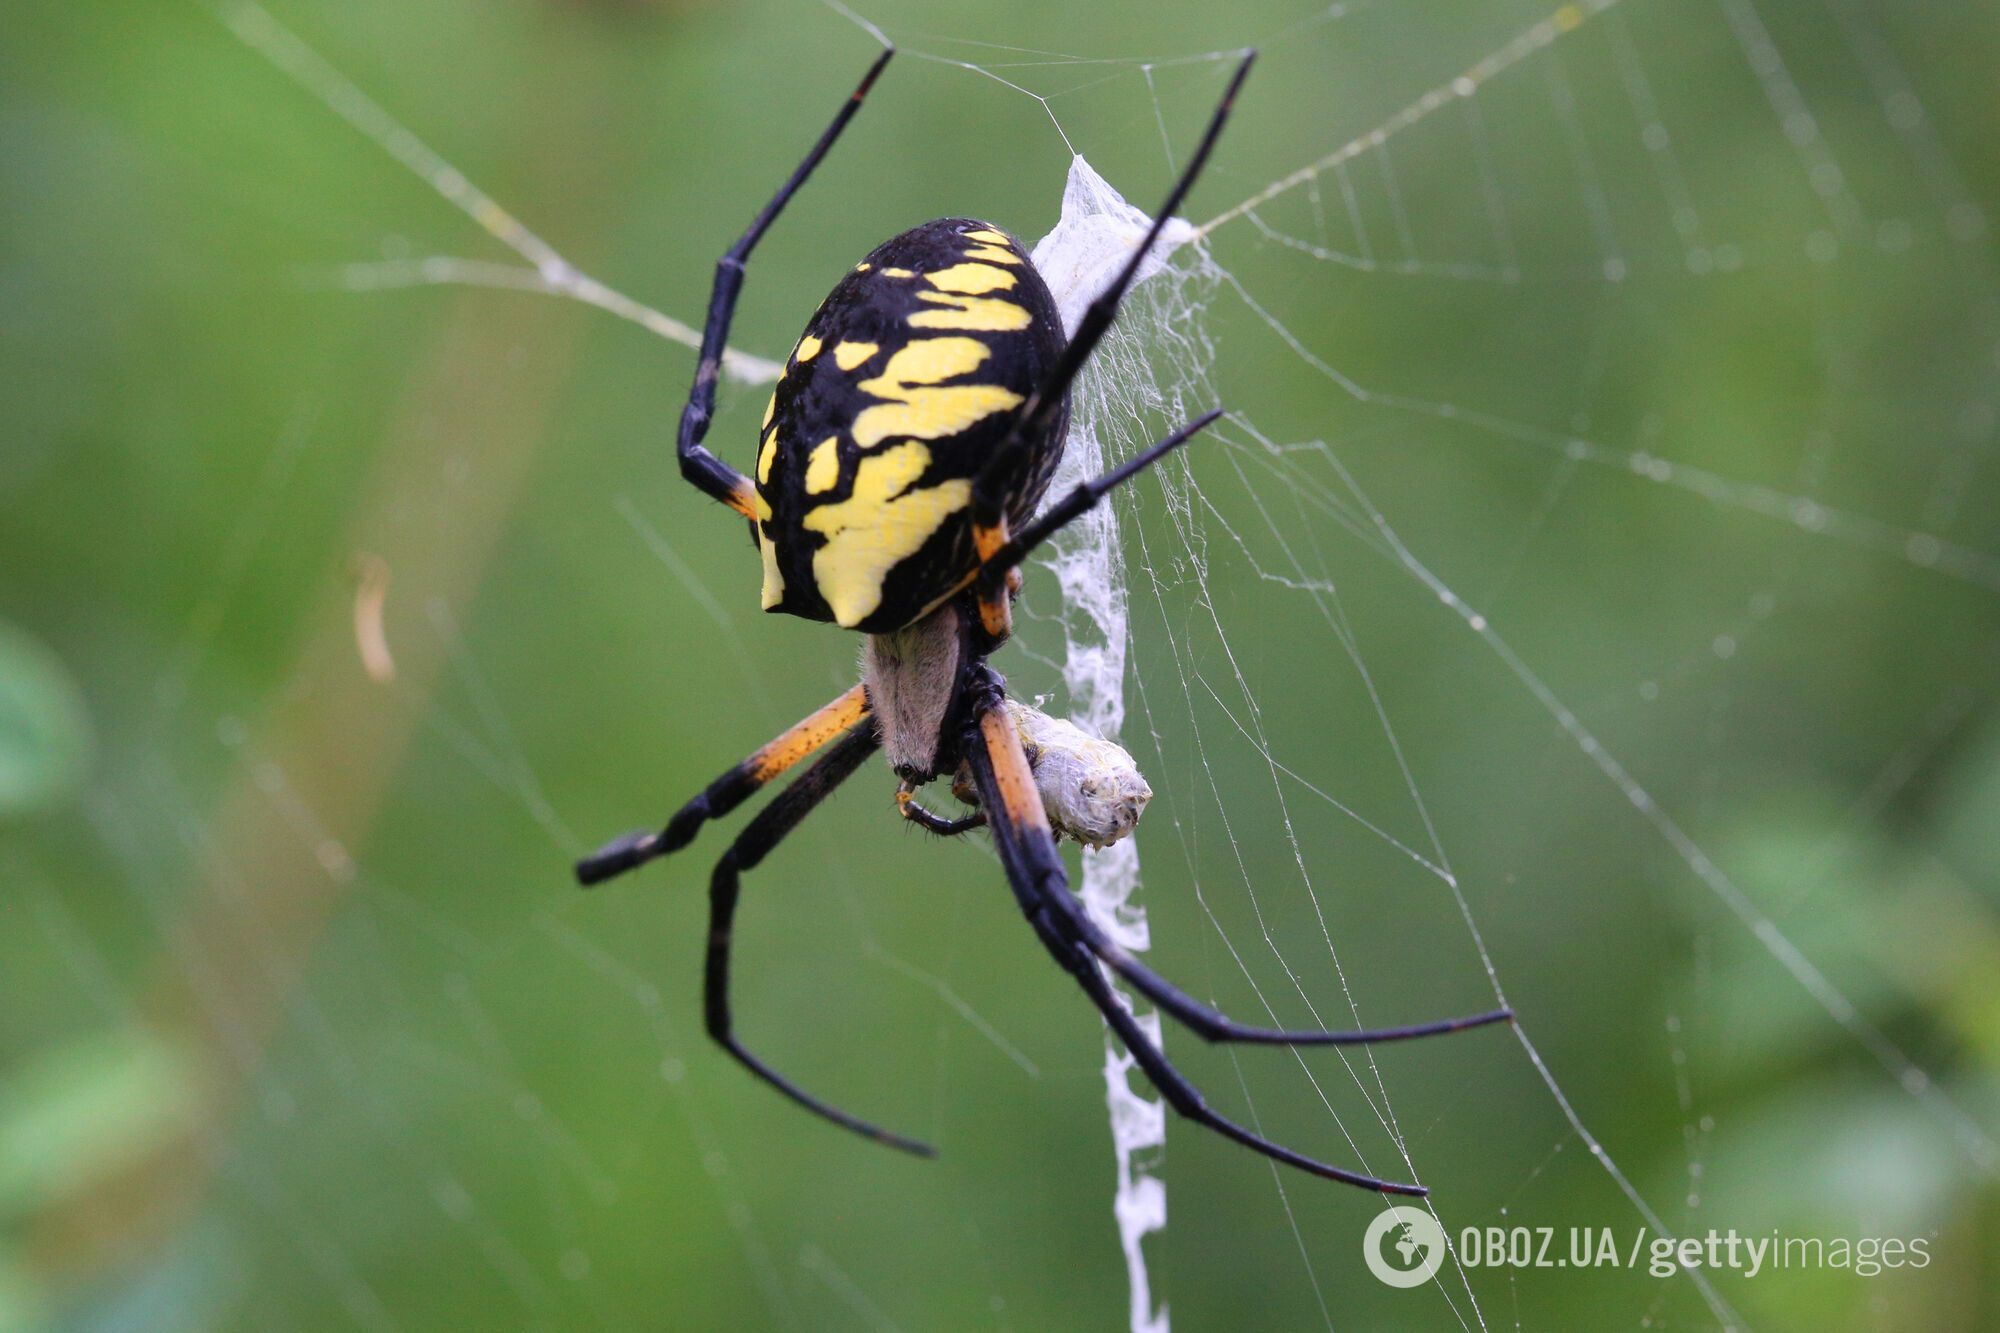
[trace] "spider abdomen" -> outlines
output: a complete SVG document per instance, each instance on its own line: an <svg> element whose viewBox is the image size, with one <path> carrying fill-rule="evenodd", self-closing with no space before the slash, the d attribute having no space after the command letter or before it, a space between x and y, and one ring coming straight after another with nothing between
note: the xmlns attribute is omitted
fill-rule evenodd
<svg viewBox="0 0 2000 1333"><path fill-rule="evenodd" d="M764 561L763 607L875 634L910 625L965 586L978 565L970 524L972 482L1009 432L1016 412L1060 356L1066 342L1053 297L1019 244L995 226L969 219L940 219L907 231L876 249L844 277L813 316L774 393L761 430L755 472L758 542ZM1030 517L1060 457L1068 417L1064 411L1041 437L1029 440L1030 465L1004 507L1011 524Z"/></svg>

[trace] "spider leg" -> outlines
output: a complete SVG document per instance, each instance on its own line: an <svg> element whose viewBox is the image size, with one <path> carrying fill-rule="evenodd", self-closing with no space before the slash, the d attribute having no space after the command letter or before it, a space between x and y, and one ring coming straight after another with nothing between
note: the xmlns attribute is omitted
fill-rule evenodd
<svg viewBox="0 0 2000 1333"><path fill-rule="evenodd" d="M1388 1181L1321 1162L1271 1141L1211 1109L1198 1089L1174 1067L1105 981L1091 952L1079 946L1075 965L1071 969L1085 991L1150 1080L1178 1113L1259 1153L1315 1175L1386 1194L1424 1197L1429 1191L1422 1185Z"/></svg>
<svg viewBox="0 0 2000 1333"><path fill-rule="evenodd" d="M1375 1044L1444 1034L1512 1020L1509 1008L1403 1027L1355 1031L1297 1030L1266 1028L1243 1024L1192 998L1145 965L1110 937L1090 916L1072 894L1018 735L991 705L979 717L964 743L983 807L992 820L1003 861L1024 911L1051 915L1056 931L1084 946L1156 1004L1206 1041L1292 1046ZM997 699L1000 688L988 670L991 695Z"/></svg>
<svg viewBox="0 0 2000 1333"><path fill-rule="evenodd" d="M817 166L857 110L894 51L888 48L877 58L800 165L717 264L692 389L679 421L677 451L682 476L697 488L755 521L755 490L750 480L702 447L714 409L722 353L743 283L747 258L769 226Z"/></svg>
<svg viewBox="0 0 2000 1333"><path fill-rule="evenodd" d="M1054 903L1084 945L1135 988L1206 1041L1252 1044L1342 1046L1378 1044L1446 1034L1513 1020L1513 1012L1506 1008L1403 1027L1349 1031L1281 1030L1247 1026L1194 999L1157 974L1109 936L1070 895L1065 894Z"/></svg>
<svg viewBox="0 0 2000 1333"><path fill-rule="evenodd" d="M1062 411L1072 382L1111 324L1136 274L1203 168L1221 132L1256 54L1248 51L1230 81L1197 148L1155 214L1149 231L1113 282L1088 305L1062 355L1043 382L1018 409L1008 435L974 481L972 500L975 533L982 558L1002 543L1006 500L1017 489L1028 452L1027 442L1040 437Z"/></svg>
<svg viewBox="0 0 2000 1333"><path fill-rule="evenodd" d="M662 829L640 831L617 838L575 864L575 874L582 885L590 887L689 845L705 821L727 815L749 797L867 717L870 708L863 685L857 684L729 769L681 808Z"/></svg>
<svg viewBox="0 0 2000 1333"><path fill-rule="evenodd" d="M735 1038L729 996L729 979L733 922L740 891L740 875L756 866L879 747L879 738L872 724L851 731L752 819L716 864L710 885L711 919L705 962L705 1021L708 1034L746 1068L798 1104L832 1122L872 1140L920 1156L935 1156L930 1146L883 1129L851 1115L804 1091L748 1050Z"/></svg>
<svg viewBox="0 0 2000 1333"><path fill-rule="evenodd" d="M1009 579L1019 565L1042 543L1101 501L1107 494L1158 461L1220 417L1223 409L1216 408L1187 423L1149 448L1104 475L1078 484L1061 500L1048 507L1017 535L1004 536L1004 525L989 534L990 550L983 557L977 586L983 627L995 638L1006 638Z"/></svg>
<svg viewBox="0 0 2000 1333"><path fill-rule="evenodd" d="M1385 1181L1318 1161L1273 1142L1209 1108L1199 1090L1176 1069L1111 990L1090 944L1074 927L1080 911L1062 911L1058 903L1069 901L1065 872L1017 735L991 703L998 697L998 682L989 672L973 685L987 696L963 742L984 809L988 812L1008 881L1035 931L1060 965L1075 978L1149 1078L1178 1113L1264 1155L1319 1176L1386 1193L1424 1195L1422 1186Z"/></svg>
<svg viewBox="0 0 2000 1333"><path fill-rule="evenodd" d="M907 782L899 786L895 797L899 814L905 819L932 833L942 836L958 836L984 826L987 822L983 812L978 812L958 818L950 818L937 814L915 800L914 788Z"/></svg>

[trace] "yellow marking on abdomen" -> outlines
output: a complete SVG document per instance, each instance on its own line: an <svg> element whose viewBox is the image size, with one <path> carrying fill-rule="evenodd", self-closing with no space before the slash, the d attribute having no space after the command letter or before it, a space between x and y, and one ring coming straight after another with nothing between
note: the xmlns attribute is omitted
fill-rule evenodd
<svg viewBox="0 0 2000 1333"><path fill-rule="evenodd" d="M896 267L888 267L881 270L883 277L905 279L915 277L915 272L906 268Z"/></svg>
<svg viewBox="0 0 2000 1333"><path fill-rule="evenodd" d="M991 355L991 349L977 339L947 337L912 340L893 354L880 377L860 382L860 389L880 397L896 397L897 386L930 385L974 370Z"/></svg>
<svg viewBox="0 0 2000 1333"><path fill-rule="evenodd" d="M974 241L984 242L1005 247L1011 244L1011 239L1004 234L990 229L986 229L964 233L966 239Z"/></svg>
<svg viewBox="0 0 2000 1333"><path fill-rule="evenodd" d="M1027 328L1033 319L1026 307L995 297L978 297L941 292L925 291L918 294L923 301L950 308L921 310L909 316L908 323L914 327L933 329L956 329L995 332L1013 332Z"/></svg>
<svg viewBox="0 0 2000 1333"><path fill-rule="evenodd" d="M982 262L967 262L926 274L931 285L942 291L964 294L977 295L997 290L1012 289L1017 283L1017 276L1008 270Z"/></svg>
<svg viewBox="0 0 2000 1333"><path fill-rule="evenodd" d="M1011 250L995 245L983 245L969 248L966 252L966 259L995 264L1017 265L1021 262L1019 256Z"/></svg>
<svg viewBox="0 0 2000 1333"><path fill-rule="evenodd" d="M785 588L783 576L778 564L776 544L765 535L760 526L758 534L758 540L763 566L763 579L761 591L761 606L765 611L774 608L783 600Z"/></svg>
<svg viewBox="0 0 2000 1333"><path fill-rule="evenodd" d="M808 362L817 356L823 345L820 338L810 335L803 336L794 352L794 360L800 363Z"/></svg>
<svg viewBox="0 0 2000 1333"><path fill-rule="evenodd" d="M838 624L852 629L881 605L884 577L900 562L916 553L952 515L969 504L971 481L958 477L928 488L908 489L930 467L930 448L910 440L858 461L851 498L812 509L803 520L803 527L827 537L813 559L814 579Z"/></svg>
<svg viewBox="0 0 2000 1333"><path fill-rule="evenodd" d="M817 494L831 490L839 480L838 436L830 436L814 448L810 456L804 479L804 488L808 494Z"/></svg>
<svg viewBox="0 0 2000 1333"><path fill-rule="evenodd" d="M989 415L1010 409L1022 401L1021 396L995 384L934 387L940 381L976 370L992 353L984 343L967 337L916 339L893 354L880 376L859 382L862 391L888 402L863 409L855 418L850 432L860 448L869 449L892 437L935 439L957 434Z"/></svg>
<svg viewBox="0 0 2000 1333"><path fill-rule="evenodd" d="M851 371L864 363L872 357L878 349L878 344L870 342L841 342L835 346L833 354L837 365L842 371Z"/></svg>
<svg viewBox="0 0 2000 1333"><path fill-rule="evenodd" d="M760 449L757 462L757 479L760 486L769 485L770 473L776 452L777 438L775 430L766 434Z"/></svg>

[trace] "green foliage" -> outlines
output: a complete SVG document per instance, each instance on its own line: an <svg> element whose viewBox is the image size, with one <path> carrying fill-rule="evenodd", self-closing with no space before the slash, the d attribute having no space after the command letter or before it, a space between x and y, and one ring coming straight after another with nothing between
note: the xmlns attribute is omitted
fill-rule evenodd
<svg viewBox="0 0 2000 1333"><path fill-rule="evenodd" d="M0 819L46 810L70 798L87 774L92 742L88 716L79 690L59 659L21 629L0 621Z"/></svg>

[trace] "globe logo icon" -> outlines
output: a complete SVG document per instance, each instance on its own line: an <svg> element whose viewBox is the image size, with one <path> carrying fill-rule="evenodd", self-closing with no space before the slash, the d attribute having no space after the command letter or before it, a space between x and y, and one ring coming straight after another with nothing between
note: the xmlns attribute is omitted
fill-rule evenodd
<svg viewBox="0 0 2000 1333"><path fill-rule="evenodd" d="M1363 1247L1364 1258L1371 1272L1385 1284L1399 1288L1413 1288L1431 1279L1442 1265L1446 1252L1445 1238L1440 1223L1426 1210L1407 1206L1392 1206L1376 1217L1365 1233Z"/></svg>

